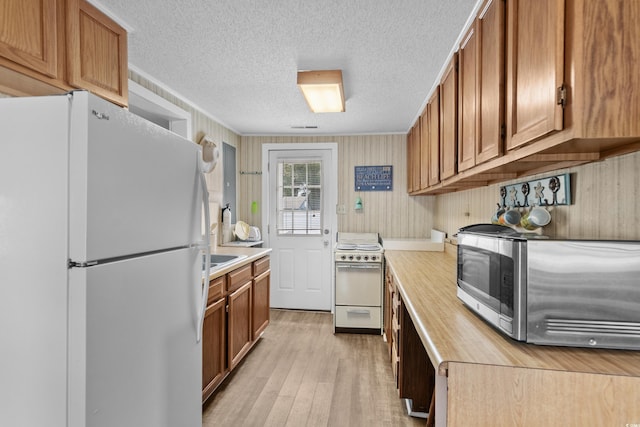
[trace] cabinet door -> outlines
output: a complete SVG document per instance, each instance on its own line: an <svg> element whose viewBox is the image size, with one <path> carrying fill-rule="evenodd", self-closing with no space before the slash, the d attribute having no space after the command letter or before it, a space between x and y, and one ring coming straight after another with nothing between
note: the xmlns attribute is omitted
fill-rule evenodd
<svg viewBox="0 0 640 427"><path fill-rule="evenodd" d="M501 156L503 152L504 106L504 60L505 52L504 48L505 16L504 2L499 0L486 0L479 13L477 23L477 28L480 51L480 75L478 85L480 101L479 126L479 134L476 150L476 164Z"/></svg>
<svg viewBox="0 0 640 427"><path fill-rule="evenodd" d="M478 102L479 98L478 87L478 77L479 65L478 57L479 49L475 22L465 35L459 49L458 55L459 65L458 104L458 171L462 171L473 167L477 161L475 155L478 136Z"/></svg>
<svg viewBox="0 0 640 427"><path fill-rule="evenodd" d="M421 127L420 128L421 132L420 145L420 162L419 160L420 168L420 189L426 189L429 185L429 167L430 163L429 158L430 154L429 147L429 130L430 124L428 118L428 111L426 107L420 118Z"/></svg>
<svg viewBox="0 0 640 427"><path fill-rule="evenodd" d="M0 55L18 64L52 78L57 78L57 37L58 31L56 13L56 1L28 0L4 0L0 5Z"/></svg>
<svg viewBox="0 0 640 427"><path fill-rule="evenodd" d="M85 88L111 101L123 106L127 106L127 35L125 30L85 0L68 0L67 17L67 59L69 84L79 88Z"/></svg>
<svg viewBox="0 0 640 427"><path fill-rule="evenodd" d="M229 369L232 370L241 360L251 347L252 337L251 311L252 293L252 281L250 281L228 296L228 357Z"/></svg>
<svg viewBox="0 0 640 427"><path fill-rule="evenodd" d="M412 168L412 173L413 191L420 191L421 181L421 118L419 117L414 126L413 131L413 148L411 156Z"/></svg>
<svg viewBox="0 0 640 427"><path fill-rule="evenodd" d="M511 0L507 6L507 57L506 90L507 126L506 144L508 149L513 149L557 130L561 130L563 125L562 105L557 103L557 92L563 83L564 61L564 0Z"/></svg>
<svg viewBox="0 0 640 427"><path fill-rule="evenodd" d="M252 309L252 341L258 339L269 323L270 317L270 271L267 271L253 279L253 285L252 296L253 300Z"/></svg>
<svg viewBox="0 0 640 427"><path fill-rule="evenodd" d="M414 192L413 173L413 164L411 160L413 153L413 133L414 129L412 127L407 135L406 144L406 161L407 169L406 167L407 173L407 189L408 193Z"/></svg>
<svg viewBox="0 0 640 427"><path fill-rule="evenodd" d="M429 174L429 186L432 186L440 182L440 88L437 86L427 105L429 152L429 166L428 170Z"/></svg>
<svg viewBox="0 0 640 427"><path fill-rule="evenodd" d="M207 307L205 314L203 329L202 348L202 359L203 363L202 372L202 400L203 402L212 394L215 389L222 381L227 373L226 360L226 299L221 298Z"/></svg>
<svg viewBox="0 0 640 427"><path fill-rule="evenodd" d="M454 176L457 172L457 85L457 54L454 54L445 72L440 86L441 90L440 99L440 111L441 119L440 142L441 155L440 170L441 170L440 177L441 180Z"/></svg>

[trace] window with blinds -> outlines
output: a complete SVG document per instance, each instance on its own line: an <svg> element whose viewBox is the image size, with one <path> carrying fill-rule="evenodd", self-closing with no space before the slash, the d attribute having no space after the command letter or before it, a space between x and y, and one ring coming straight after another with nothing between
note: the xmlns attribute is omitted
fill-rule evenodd
<svg viewBox="0 0 640 427"><path fill-rule="evenodd" d="M319 161L305 161L283 160L278 163L277 176L277 196L278 200L277 225L277 231L279 235L321 235L322 224L321 217L322 197L321 176L323 164Z"/></svg>

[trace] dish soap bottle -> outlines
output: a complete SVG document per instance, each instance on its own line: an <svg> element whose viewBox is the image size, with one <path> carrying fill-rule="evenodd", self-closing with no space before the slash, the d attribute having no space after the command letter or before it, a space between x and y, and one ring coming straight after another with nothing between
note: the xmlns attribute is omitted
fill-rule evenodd
<svg viewBox="0 0 640 427"><path fill-rule="evenodd" d="M222 244L229 242L231 239L231 212L229 203L228 202L222 210Z"/></svg>

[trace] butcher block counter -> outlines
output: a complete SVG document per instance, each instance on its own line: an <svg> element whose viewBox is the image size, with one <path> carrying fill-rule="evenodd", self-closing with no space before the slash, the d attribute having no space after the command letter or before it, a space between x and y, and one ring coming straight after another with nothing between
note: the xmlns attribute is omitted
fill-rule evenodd
<svg viewBox="0 0 640 427"><path fill-rule="evenodd" d="M446 252L386 251L387 270L435 370L435 421L437 426L542 426L640 426L640 351L631 351L540 346L518 342L502 335L465 307L456 296L456 262L455 249L448 247Z"/></svg>

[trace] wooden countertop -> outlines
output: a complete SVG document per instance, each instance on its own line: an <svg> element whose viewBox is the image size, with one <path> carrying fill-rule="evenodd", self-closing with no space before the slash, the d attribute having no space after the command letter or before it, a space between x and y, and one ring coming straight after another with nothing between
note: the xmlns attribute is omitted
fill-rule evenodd
<svg viewBox="0 0 640 427"><path fill-rule="evenodd" d="M546 346L521 343L502 335L463 305L456 295L456 256L445 252L391 251L385 251L387 266L395 276L395 282L434 367L440 375L445 375L449 362L455 362L579 372L640 377L640 351L612 350Z"/></svg>
<svg viewBox="0 0 640 427"><path fill-rule="evenodd" d="M209 277L210 281L225 274L235 269L269 254L272 249L268 248L240 247L223 247L219 246L211 249L211 254L238 255L245 255L245 257L226 265L222 268L212 271Z"/></svg>

